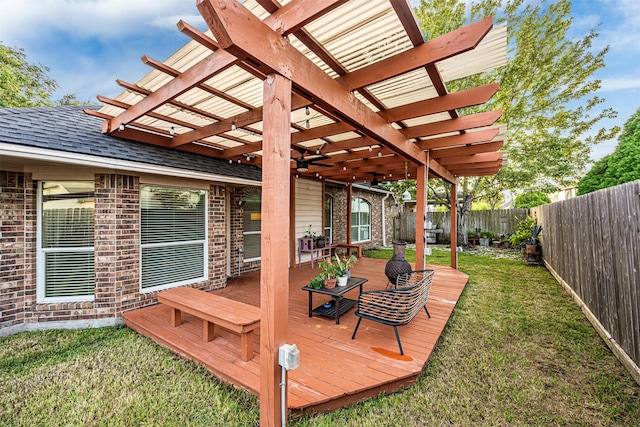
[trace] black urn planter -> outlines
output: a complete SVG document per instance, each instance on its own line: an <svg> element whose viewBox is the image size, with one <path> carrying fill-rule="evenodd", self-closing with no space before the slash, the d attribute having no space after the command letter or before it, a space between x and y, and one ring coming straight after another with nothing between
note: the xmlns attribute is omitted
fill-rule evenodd
<svg viewBox="0 0 640 427"><path fill-rule="evenodd" d="M402 241L393 241L394 249L394 254L391 260L388 261L385 268L385 274L390 282L394 285L396 285L397 276L404 273L408 273L412 271L412 267L406 260L405 254L406 242Z"/></svg>

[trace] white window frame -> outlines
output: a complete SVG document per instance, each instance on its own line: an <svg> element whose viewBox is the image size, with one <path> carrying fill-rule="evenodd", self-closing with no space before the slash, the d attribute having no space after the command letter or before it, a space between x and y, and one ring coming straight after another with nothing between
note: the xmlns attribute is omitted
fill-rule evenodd
<svg viewBox="0 0 640 427"><path fill-rule="evenodd" d="M330 211L330 218L329 225L327 226L323 224L324 236L330 238L329 242L333 242L333 228L332 223L333 225L334 205L334 199L330 194L325 194L325 199L323 203L323 211L325 215L323 217L323 221L325 224L327 220L326 215L326 204L328 200L330 204L329 213Z"/></svg>
<svg viewBox="0 0 640 427"><path fill-rule="evenodd" d="M185 285L201 282L208 280L208 224L209 192L200 188L188 187L174 187L166 185L144 183L140 185L140 194L142 194L143 187L159 187L171 189L183 189L193 191L204 191L205 195L204 212L205 219L204 228L204 239L174 242L152 243L142 244L142 220L140 219L140 253L139 282L139 290L141 294L144 294ZM143 288L143 250L149 248L168 247L186 245L191 245L194 244L203 244L203 261L202 276L196 278L154 286ZM139 210L141 219L142 213L142 200L140 200Z"/></svg>
<svg viewBox="0 0 640 427"><path fill-rule="evenodd" d="M369 209L369 223L365 225L360 223L360 212L358 209L358 223L356 226L358 229L357 237L355 240L353 234L353 229L352 232L352 243L356 243L370 241L372 236L371 233L371 217L372 213L371 204L366 200L362 198L355 198L354 202L358 201L358 206L365 204ZM364 240L360 240L360 230L364 228L368 228L369 232L369 239ZM352 229L354 228L353 222L351 225ZM353 211L350 213L353 215ZM353 207L353 202L352 205Z"/></svg>
<svg viewBox="0 0 640 427"><path fill-rule="evenodd" d="M243 246L245 246L245 236L254 235L261 236L261 230L249 231L245 231L244 217L242 221L243 227ZM243 263L248 263L252 262L261 261L261 253L260 256L256 257L247 258L243 258ZM261 189L258 194L254 194L259 190L253 188L248 191L254 196L259 194L260 200L260 204L262 207L262 196ZM245 195L245 197L249 197L249 195ZM244 254L246 254L246 246Z"/></svg>
<svg viewBox="0 0 640 427"><path fill-rule="evenodd" d="M38 181L37 190L37 211L36 228L37 232L36 243L37 247L36 262L36 303L43 303L72 302L91 302L95 300L95 292L89 295L58 297L46 297L46 254L51 253L76 252L95 252L95 245L90 247L43 248L43 237L42 239L44 207L43 206L43 190L42 185L43 181ZM72 180L57 179L59 180L49 180L52 182L60 181L61 182L74 181ZM95 185L94 187L94 202L95 200Z"/></svg>

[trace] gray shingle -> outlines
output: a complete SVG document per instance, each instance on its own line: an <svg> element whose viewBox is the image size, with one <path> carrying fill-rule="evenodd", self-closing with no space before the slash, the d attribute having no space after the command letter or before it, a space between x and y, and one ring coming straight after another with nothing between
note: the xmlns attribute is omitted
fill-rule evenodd
<svg viewBox="0 0 640 427"><path fill-rule="evenodd" d="M0 109L0 142L110 158L209 173L230 177L261 181L261 170L254 166L242 164L230 164L225 160L206 156L113 137L101 133L103 119L85 114L82 107L64 107L22 108Z"/></svg>

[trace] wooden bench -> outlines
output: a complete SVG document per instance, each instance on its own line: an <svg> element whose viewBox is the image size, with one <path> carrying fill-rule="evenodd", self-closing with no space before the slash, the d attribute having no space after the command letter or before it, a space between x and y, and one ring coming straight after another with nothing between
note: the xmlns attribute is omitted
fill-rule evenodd
<svg viewBox="0 0 640 427"><path fill-rule="evenodd" d="M182 312L190 314L203 320L203 340L208 342L214 339L216 325L240 335L241 360L248 361L253 357L253 332L260 324L260 308L188 287L179 287L161 291L158 295L158 301L171 307L171 326L176 327L182 324Z"/></svg>
<svg viewBox="0 0 640 427"><path fill-rule="evenodd" d="M333 248L346 248L350 256L353 249L357 250L357 257L360 258L362 257L362 244L355 243L351 244L343 243L339 243L335 244L332 244Z"/></svg>

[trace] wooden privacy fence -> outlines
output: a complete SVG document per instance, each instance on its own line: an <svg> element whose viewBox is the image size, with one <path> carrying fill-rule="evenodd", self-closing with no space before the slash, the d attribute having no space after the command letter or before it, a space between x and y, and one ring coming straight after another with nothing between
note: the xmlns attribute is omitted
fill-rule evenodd
<svg viewBox="0 0 640 427"><path fill-rule="evenodd" d="M478 228L483 231L487 230L497 235L502 234L507 235L512 234L518 222L525 218L529 213L529 209L502 209L500 210L489 210L471 211L467 220L468 230L472 231ZM402 212L399 216L394 219L394 240L402 240L410 242L415 242L415 233L416 221L415 212ZM450 212L429 212L427 215L427 220L435 224L438 229L444 230L437 235L438 242L450 242Z"/></svg>
<svg viewBox="0 0 640 427"><path fill-rule="evenodd" d="M542 226L541 242L543 259L548 268L573 296L607 343L640 384L640 287L640 180L564 201L532 208L531 213Z"/></svg>

